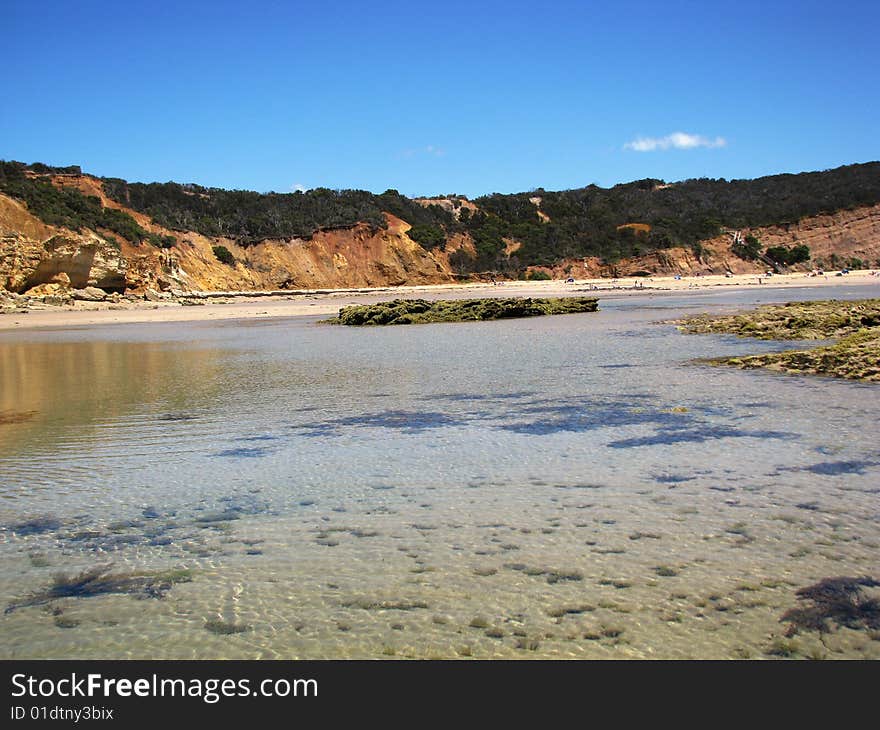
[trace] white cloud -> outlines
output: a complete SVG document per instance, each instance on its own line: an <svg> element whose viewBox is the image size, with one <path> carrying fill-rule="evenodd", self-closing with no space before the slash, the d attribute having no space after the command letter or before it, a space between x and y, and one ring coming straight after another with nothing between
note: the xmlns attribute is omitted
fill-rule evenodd
<svg viewBox="0 0 880 730"><path fill-rule="evenodd" d="M408 159L418 156L424 156L441 157L445 155L446 151L442 148L432 145L427 145L420 148L411 148L403 150L399 153L400 157Z"/></svg>
<svg viewBox="0 0 880 730"><path fill-rule="evenodd" d="M691 149L700 147L711 148L718 148L726 146L727 142L723 137L717 136L713 139L701 135L697 135L680 132L675 132L664 137L639 137L632 141L625 144L624 149L640 152L646 152L658 150L679 149Z"/></svg>
<svg viewBox="0 0 880 730"><path fill-rule="evenodd" d="M303 184L298 182L290 187L291 192L305 192L310 189Z"/></svg>

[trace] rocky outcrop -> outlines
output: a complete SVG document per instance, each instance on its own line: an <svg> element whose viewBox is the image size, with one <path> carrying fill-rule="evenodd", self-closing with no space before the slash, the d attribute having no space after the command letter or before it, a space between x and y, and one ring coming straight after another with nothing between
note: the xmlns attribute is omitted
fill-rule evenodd
<svg viewBox="0 0 880 730"><path fill-rule="evenodd" d="M354 326L423 324L492 320L576 313L595 312L598 308L598 299L583 297L566 297L562 298L492 298L430 301L422 299L396 300L367 305L354 305L341 308L337 318L326 320L330 323Z"/></svg>
<svg viewBox="0 0 880 730"><path fill-rule="evenodd" d="M61 273L66 274L73 288L97 287L107 291L121 291L126 288L128 263L119 250L94 233L80 235L60 234L52 237L41 244L41 258L36 267L28 273L24 283L25 289L48 282Z"/></svg>
<svg viewBox="0 0 880 730"><path fill-rule="evenodd" d="M13 292L24 292L40 286L67 289L74 288L97 287L109 291L121 291L126 287L128 263L121 251L94 232L78 233L45 225L31 215L23 205L0 194L0 287ZM47 289L43 294L58 295L62 292Z"/></svg>
<svg viewBox="0 0 880 730"><path fill-rule="evenodd" d="M865 261L868 268L880 267L880 205L838 211L832 214L811 217L803 219L795 224L757 228L744 231L745 235L751 232L765 247L807 245L810 249L814 262L819 261L826 267L835 267L831 257L839 259L859 258ZM810 263L800 268L811 268Z"/></svg>
<svg viewBox="0 0 880 730"><path fill-rule="evenodd" d="M408 237L409 224L387 213L387 228L377 230L366 224L361 224L349 229L316 233L309 241L296 241L281 245L273 241L262 243L248 250L247 258L253 268L271 272L275 283L291 288L385 286L391 285L440 283L452 280L449 272L427 251Z"/></svg>
<svg viewBox="0 0 880 730"><path fill-rule="evenodd" d="M100 288L90 286L83 289L73 289L70 293L72 299L82 301L95 302L104 301L107 297L107 292Z"/></svg>
<svg viewBox="0 0 880 730"><path fill-rule="evenodd" d="M249 290L353 287L378 287L391 285L444 283L453 280L446 255L429 253L408 237L409 223L387 215L387 229L376 229L364 223L347 229L317 232L311 239L267 240L244 248L232 239L206 237L196 233L166 231L139 215L138 222L150 232L174 236L177 244L170 249L157 249L144 243L138 247L124 240L113 246L96 232L78 233L42 224L20 203L0 194L0 287L12 292L26 292L51 283L60 273L68 276L70 290L97 288L107 292L129 290L145 296L148 291ZM235 260L233 266L219 262L212 249L220 244L231 250ZM65 296L62 292L35 290L34 296Z"/></svg>
<svg viewBox="0 0 880 730"><path fill-rule="evenodd" d="M66 276L68 288L98 287L107 291L122 291L127 285L127 262L120 251L95 234L84 235L68 233L54 235L44 241L35 240L19 234L8 232L0 237L0 284L9 291L20 292L31 290L36 287L57 284L56 279L61 275Z"/></svg>
<svg viewBox="0 0 880 730"><path fill-rule="evenodd" d="M832 345L808 350L789 351L749 356L720 358L709 362L719 365L729 365L745 369L765 368L770 370L794 374L812 374L872 382L880 382L880 331L876 329L864 331L851 335Z"/></svg>
<svg viewBox="0 0 880 730"><path fill-rule="evenodd" d="M704 314L673 321L681 331L692 334L722 333L767 340L818 340L848 336L866 328L880 330L880 299L859 300L823 300L767 305L740 314L724 315L714 315Z"/></svg>
<svg viewBox="0 0 880 730"><path fill-rule="evenodd" d="M832 345L805 350L793 350L749 356L715 358L706 362L717 365L730 365L745 369L763 368L790 373L814 374L875 382L880 382L880 298L857 301L823 301L793 302L781 305L766 305L749 312L732 315L701 315L677 321L679 329L688 333L730 333L738 336L765 339L796 340L842 338Z"/></svg>
<svg viewBox="0 0 880 730"><path fill-rule="evenodd" d="M18 232L8 230L0 232L0 287L9 291L18 292L23 290L31 272L35 271L42 259L43 252L39 241L30 238Z"/></svg>
<svg viewBox="0 0 880 730"><path fill-rule="evenodd" d="M473 202L464 197L457 196L448 198L413 198L413 202L420 204L424 207L437 206L459 219L463 210L467 210L470 215L474 213L479 209Z"/></svg>

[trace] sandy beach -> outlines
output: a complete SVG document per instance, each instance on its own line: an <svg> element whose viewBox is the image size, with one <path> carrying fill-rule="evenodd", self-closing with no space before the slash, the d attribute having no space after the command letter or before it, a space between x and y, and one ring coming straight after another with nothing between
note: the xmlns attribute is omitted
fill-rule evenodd
<svg viewBox="0 0 880 730"><path fill-rule="evenodd" d="M762 288L766 290L809 287L816 288L816 299L833 297L836 285L869 285L878 283L877 272L866 270L842 275L812 276L802 273L758 277L754 275L632 278L612 279L581 279L568 283L564 281L505 281L494 284L488 282L368 289L336 290L301 290L283 294L202 292L187 294L189 305L182 305L177 299L157 302L123 300L117 303L79 301L69 305L57 306L32 304L28 310L9 311L0 316L0 331L42 328L73 327L119 323L197 321L333 315L344 305L373 303L396 298L457 298L510 296L515 297L552 297L590 293L605 299L648 294L660 296L690 291L702 291Z"/></svg>

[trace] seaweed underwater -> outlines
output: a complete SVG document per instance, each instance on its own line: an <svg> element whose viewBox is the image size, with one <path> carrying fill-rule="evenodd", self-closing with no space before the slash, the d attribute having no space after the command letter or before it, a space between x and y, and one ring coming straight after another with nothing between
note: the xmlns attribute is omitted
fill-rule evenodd
<svg viewBox="0 0 880 730"><path fill-rule="evenodd" d="M825 578L815 584L799 589L795 594L803 604L784 612L780 622L790 623L785 636L792 637L802 630L808 630L826 633L831 632L832 624L858 630L880 630L880 599L866 594L864 589L880 587L880 581L867 576L859 577L838 576Z"/></svg>
<svg viewBox="0 0 880 730"><path fill-rule="evenodd" d="M71 576L61 573L55 574L51 587L34 593L17 603L13 603L6 607L4 613L8 614L20 608L45 605L62 598L86 598L109 594L126 594L141 598L151 598L162 599L175 584L192 581L192 572L185 569L174 570L154 573L137 572L127 573L111 573L113 563L99 565Z"/></svg>

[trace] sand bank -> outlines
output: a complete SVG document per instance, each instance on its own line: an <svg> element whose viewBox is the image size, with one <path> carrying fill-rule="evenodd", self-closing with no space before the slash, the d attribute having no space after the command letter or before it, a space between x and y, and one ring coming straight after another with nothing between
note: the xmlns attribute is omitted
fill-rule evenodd
<svg viewBox="0 0 880 730"><path fill-rule="evenodd" d="M119 323L197 321L282 317L335 315L341 307L356 304L369 304L397 298L419 297L424 299L490 297L553 297L590 294L602 299L649 294L659 296L678 294L684 291L710 291L716 288L741 289L760 287L767 290L810 286L817 289L817 298L833 298L834 287L841 285L877 284L880 278L872 271L858 271L842 276L833 275L812 277L802 273L759 278L755 275L633 278L619 279L579 279L569 283L561 281L477 283L371 289L300 291L273 295L241 293L229 294L214 293L192 294L190 302L195 304L186 307L176 300L156 302L127 301L111 304L103 302L78 302L64 306L33 305L26 311L12 311L0 316L0 331L43 328L100 325Z"/></svg>

